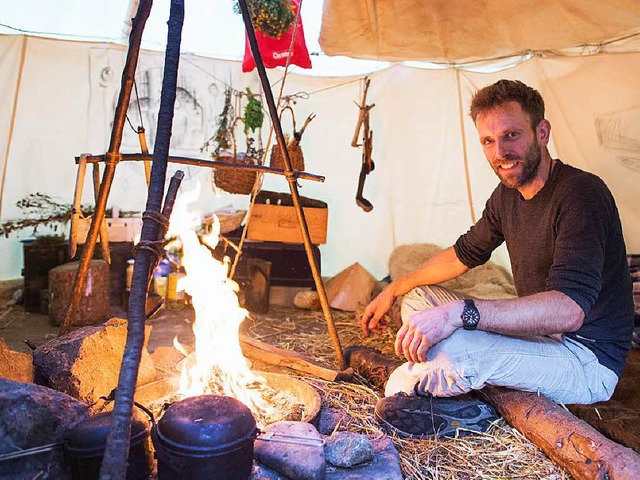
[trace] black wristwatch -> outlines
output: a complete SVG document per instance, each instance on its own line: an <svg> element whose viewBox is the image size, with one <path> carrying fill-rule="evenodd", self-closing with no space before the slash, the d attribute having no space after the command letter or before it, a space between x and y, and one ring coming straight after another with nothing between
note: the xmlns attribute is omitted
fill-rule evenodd
<svg viewBox="0 0 640 480"><path fill-rule="evenodd" d="M480 319L480 315L478 310L473 300L468 298L463 300L464 302L464 307L461 316L462 321L464 330L476 330L478 324Z"/></svg>

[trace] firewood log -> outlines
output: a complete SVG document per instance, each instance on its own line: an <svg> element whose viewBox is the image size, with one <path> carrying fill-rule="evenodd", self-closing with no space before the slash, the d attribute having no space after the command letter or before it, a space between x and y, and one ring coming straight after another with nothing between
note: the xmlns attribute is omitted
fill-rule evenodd
<svg viewBox="0 0 640 480"><path fill-rule="evenodd" d="M544 451L555 463L564 468L576 479L595 479L599 480L612 479L637 479L640 472L640 456L631 449L618 444L606 438L595 429L545 397L529 392L523 392L499 387L489 386L480 391L481 395L496 408L507 421L527 438Z"/></svg>

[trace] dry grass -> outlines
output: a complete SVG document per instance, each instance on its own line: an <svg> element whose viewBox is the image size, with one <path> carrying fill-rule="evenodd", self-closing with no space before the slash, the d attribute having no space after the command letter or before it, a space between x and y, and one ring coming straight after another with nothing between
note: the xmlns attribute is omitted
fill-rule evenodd
<svg viewBox="0 0 640 480"><path fill-rule="evenodd" d="M572 478L553 463L546 455L503 420L498 420L486 434L465 436L455 439L416 440L400 438L392 432L384 432L373 416L374 406L381 394L370 388L362 378L355 383L335 383L307 377L303 379L320 391L324 407L332 407L346 412L347 423L340 424L337 428L366 434L372 437L385 434L389 435L399 452L402 471L407 479L459 480L464 479L536 479L559 480ZM294 309L278 309L264 315L253 314L245 323L244 327L254 338L302 353L330 368L336 368L335 350L330 338L322 312L312 312ZM387 330L384 334L364 339L358 327L353 313L333 311L333 319L343 348L350 345L367 345L378 349L386 354L393 355L393 333Z"/></svg>

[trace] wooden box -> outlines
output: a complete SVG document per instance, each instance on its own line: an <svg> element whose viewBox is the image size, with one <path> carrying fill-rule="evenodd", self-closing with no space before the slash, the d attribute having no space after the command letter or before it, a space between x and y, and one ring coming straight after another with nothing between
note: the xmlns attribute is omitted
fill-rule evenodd
<svg viewBox="0 0 640 480"><path fill-rule="evenodd" d="M139 240L143 221L141 217L121 217L119 218L105 218L107 225L107 235L110 242L136 242ZM82 218L78 224L78 244L84 244L86 240L91 223L91 218ZM98 235L98 243L101 238Z"/></svg>
<svg viewBox="0 0 640 480"><path fill-rule="evenodd" d="M298 218L294 207L270 204L256 204L252 207L247 234L247 238L251 240L287 242L292 243L302 243L303 239ZM303 208L309 231L312 244L326 244L328 212L328 208L307 208Z"/></svg>

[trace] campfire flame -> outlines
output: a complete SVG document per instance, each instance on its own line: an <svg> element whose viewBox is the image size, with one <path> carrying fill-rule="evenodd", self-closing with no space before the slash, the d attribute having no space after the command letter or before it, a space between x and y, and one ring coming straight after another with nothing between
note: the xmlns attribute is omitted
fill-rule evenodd
<svg viewBox="0 0 640 480"><path fill-rule="evenodd" d="M228 277L228 257L223 263L213 257L211 251L217 244L219 235L219 220L215 217L212 231L201 240L195 231L201 224L201 217L189 210L188 206L198 198L198 190L183 194L175 201L168 234L178 236L182 243L182 263L187 274L177 288L182 288L191 296L195 315L193 329L195 336L195 351L187 357L183 365L180 382L180 394L186 397L208 394L227 395L240 400L255 413L264 413L272 408L262 396L261 390L266 384L265 380L251 371L242 353L239 338L239 327L248 312L239 306L237 294L238 284Z"/></svg>

